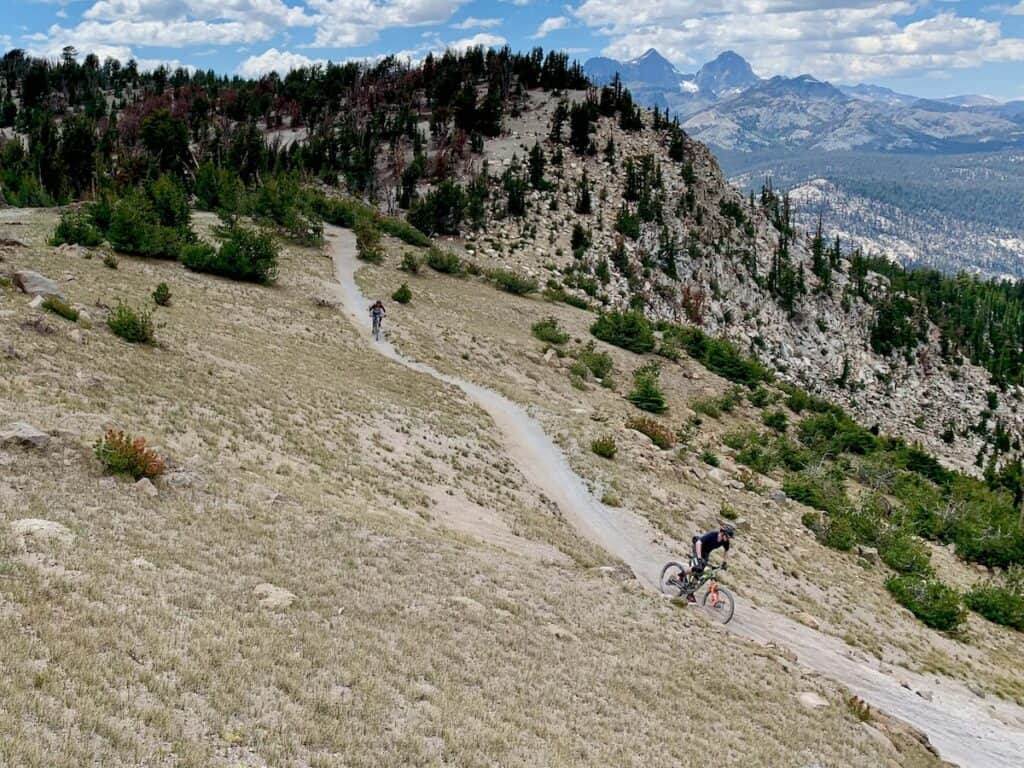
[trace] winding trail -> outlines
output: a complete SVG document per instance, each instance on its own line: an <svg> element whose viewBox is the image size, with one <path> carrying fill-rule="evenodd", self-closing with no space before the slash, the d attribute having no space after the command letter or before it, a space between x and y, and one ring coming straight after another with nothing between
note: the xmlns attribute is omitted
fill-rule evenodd
<svg viewBox="0 0 1024 768"><path fill-rule="evenodd" d="M878 710L907 723L926 734L943 759L972 768L1020 768L1024 763L1024 709L1002 700L982 700L953 678L926 677L898 667L894 673L884 673L860 658L844 641L738 599L736 617L727 627L735 633L762 644L774 644L795 653L802 666L838 682ZM443 373L426 364L406 358L388 341L373 342L369 334L368 308L371 301L362 295L354 277L360 265L355 256L355 237L350 231L325 225L325 233L339 283L333 287L345 313L359 329L365 327L367 344L398 364L458 388L490 416L500 431L505 449L523 475L557 504L561 512L580 534L628 564L642 584L657 592L661 565L676 555L653 542L659 537L647 520L625 509L608 507L595 499L569 465L561 451L522 407L492 390ZM914 690L931 691L931 701L916 694Z"/></svg>

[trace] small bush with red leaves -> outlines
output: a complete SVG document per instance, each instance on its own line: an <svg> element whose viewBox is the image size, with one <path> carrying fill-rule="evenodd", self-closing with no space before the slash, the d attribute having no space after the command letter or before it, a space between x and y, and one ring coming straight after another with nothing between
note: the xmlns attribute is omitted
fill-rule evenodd
<svg viewBox="0 0 1024 768"><path fill-rule="evenodd" d="M164 460L154 451L147 447L145 439L141 437L133 438L122 431L110 429L95 445L95 454L107 470L114 474L128 475L137 480L144 478L153 478L163 474L165 467Z"/></svg>

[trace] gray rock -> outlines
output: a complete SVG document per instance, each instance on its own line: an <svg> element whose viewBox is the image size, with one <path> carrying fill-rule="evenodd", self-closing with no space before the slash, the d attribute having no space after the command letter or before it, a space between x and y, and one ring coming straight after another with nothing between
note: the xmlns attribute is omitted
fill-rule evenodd
<svg viewBox="0 0 1024 768"><path fill-rule="evenodd" d="M870 563L877 563L879 558L877 549L872 547L861 545L857 545L857 554Z"/></svg>
<svg viewBox="0 0 1024 768"><path fill-rule="evenodd" d="M142 478L134 484L133 489L136 494L151 497L156 497L158 494L158 490L148 478Z"/></svg>
<svg viewBox="0 0 1024 768"><path fill-rule="evenodd" d="M13 422L0 432L0 446L5 447L15 445L37 449L45 448L49 443L51 439L50 435L24 422Z"/></svg>
<svg viewBox="0 0 1024 768"><path fill-rule="evenodd" d="M59 287L56 282L36 272L29 270L22 270L14 272L12 279L15 286L24 293L34 296L53 296L64 299Z"/></svg>
<svg viewBox="0 0 1024 768"><path fill-rule="evenodd" d="M788 501L788 497L785 492L780 489L774 489L768 494L768 498L772 501L780 505L784 504Z"/></svg>

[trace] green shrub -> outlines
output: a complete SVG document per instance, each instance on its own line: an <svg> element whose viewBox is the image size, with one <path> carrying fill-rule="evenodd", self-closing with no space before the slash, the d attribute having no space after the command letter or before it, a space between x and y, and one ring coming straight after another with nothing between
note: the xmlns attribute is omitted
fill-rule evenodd
<svg viewBox="0 0 1024 768"><path fill-rule="evenodd" d="M714 419L720 418L722 414L718 397L706 397L704 398L699 398L691 402L690 406L696 413L704 415Z"/></svg>
<svg viewBox="0 0 1024 768"><path fill-rule="evenodd" d="M162 225L155 209L148 196L142 190L133 190L115 203L107 236L114 249L126 253L157 258L176 259L183 244L190 239L190 234L186 228L174 228Z"/></svg>
<svg viewBox="0 0 1024 768"><path fill-rule="evenodd" d="M602 313L591 326L591 333L598 339L637 353L648 353L654 350L655 344L653 332L649 323L641 312L635 310L622 313L618 312Z"/></svg>
<svg viewBox="0 0 1024 768"><path fill-rule="evenodd" d="M146 310L136 310L120 300L117 306L111 313L107 320L107 325L115 335L131 343L155 344L155 332L151 312Z"/></svg>
<svg viewBox="0 0 1024 768"><path fill-rule="evenodd" d="M119 261L116 256L112 253L106 253L103 258L103 263L105 267L112 269L118 269Z"/></svg>
<svg viewBox="0 0 1024 768"><path fill-rule="evenodd" d="M278 248L271 235L236 225L225 230L223 242L218 250L202 242L182 250L181 262L191 270L209 273L235 279L268 285L276 281L278 270Z"/></svg>
<svg viewBox="0 0 1024 768"><path fill-rule="evenodd" d="M770 404L774 399L771 392L766 388L762 386L758 386L752 390L748 396L749 401L754 407L762 408Z"/></svg>
<svg viewBox="0 0 1024 768"><path fill-rule="evenodd" d="M610 435L606 435L594 440L591 445L592 452L603 458L610 459L614 459L617 452L617 447L614 437Z"/></svg>
<svg viewBox="0 0 1024 768"><path fill-rule="evenodd" d="M386 216L380 216L378 223L381 231L410 245L418 247L429 247L432 239L411 224L399 218Z"/></svg>
<svg viewBox="0 0 1024 768"><path fill-rule="evenodd" d="M428 235L439 234L458 234L460 224L464 216L467 200L463 189L457 182L445 180L431 190L422 198L414 202L408 212L408 220L419 231Z"/></svg>
<svg viewBox="0 0 1024 768"><path fill-rule="evenodd" d="M550 301L564 303L579 309L586 310L590 310L590 303L585 299L569 293L560 288L546 288L543 293L544 298Z"/></svg>
<svg viewBox="0 0 1024 768"><path fill-rule="evenodd" d="M770 373L756 360L743 354L730 341L710 337L699 329L687 326L664 324L663 329L664 338L686 350L689 355L711 371L735 383L753 387L759 383L770 379Z"/></svg>
<svg viewBox="0 0 1024 768"><path fill-rule="evenodd" d="M458 256L454 252L443 250L433 245L428 251L426 259L426 263L431 269L444 274L459 274L462 269L461 261Z"/></svg>
<svg viewBox="0 0 1024 768"><path fill-rule="evenodd" d="M927 546L922 541L903 531L892 531L881 537L879 543L879 554L882 560L890 567L903 574L915 574L923 576L930 575L932 571L930 563L930 552Z"/></svg>
<svg viewBox="0 0 1024 768"><path fill-rule="evenodd" d="M821 527L819 534L820 540L828 547L841 551L850 551L856 543L856 537L849 520L845 515L838 515L829 515Z"/></svg>
<svg viewBox="0 0 1024 768"><path fill-rule="evenodd" d="M130 476L136 480L143 478L155 478L165 471L165 463L159 455L147 446L144 437L132 438L121 431L110 429L94 445L94 453L106 469L113 474L122 474Z"/></svg>
<svg viewBox="0 0 1024 768"><path fill-rule="evenodd" d="M536 292L539 286L536 280L509 270L501 269L490 271L489 277L494 280L498 288L502 291L516 295L525 295Z"/></svg>
<svg viewBox="0 0 1024 768"><path fill-rule="evenodd" d="M594 344L592 341L579 350L576 358L587 367L596 379L605 380L609 377L613 369L613 362L611 356L603 352L596 351Z"/></svg>
<svg viewBox="0 0 1024 768"><path fill-rule="evenodd" d="M166 282L160 282L152 293L152 297L155 303L159 306L169 306L171 299L171 292Z"/></svg>
<svg viewBox="0 0 1024 768"><path fill-rule="evenodd" d="M788 428L788 418L782 410L772 410L770 411L765 411L762 417L762 421L766 426L775 431L781 433L785 433Z"/></svg>
<svg viewBox="0 0 1024 768"><path fill-rule="evenodd" d="M553 317L549 317L541 320L533 324L531 328L533 335L538 339L549 344L556 345L561 345L567 342L569 338L569 334L563 331L560 327L557 319Z"/></svg>
<svg viewBox="0 0 1024 768"><path fill-rule="evenodd" d="M701 460L710 466L715 467L719 467L720 461L718 457L709 449L704 449L701 454Z"/></svg>
<svg viewBox="0 0 1024 768"><path fill-rule="evenodd" d="M407 251L403 254L399 269L410 274L418 274L420 270L420 262L415 253Z"/></svg>
<svg viewBox="0 0 1024 768"><path fill-rule="evenodd" d="M965 602L968 607L993 622L1024 632L1024 568L1017 566L1010 570L1005 584L990 583L977 585L965 595Z"/></svg>
<svg viewBox="0 0 1024 768"><path fill-rule="evenodd" d="M384 253L381 243L380 231L375 224L366 219L358 219L353 229L356 239L356 255L360 260L375 264L381 263L384 259Z"/></svg>
<svg viewBox="0 0 1024 768"><path fill-rule="evenodd" d="M194 191L198 209L221 213L234 214L240 211L245 192L241 179L232 171L208 161L200 165L196 173Z"/></svg>
<svg viewBox="0 0 1024 768"><path fill-rule="evenodd" d="M799 423L798 432L801 441L810 448L822 454L832 454L849 453L863 455L870 454L878 448L879 443L878 438L869 431L858 424L844 413L831 411L807 416Z"/></svg>
<svg viewBox="0 0 1024 768"><path fill-rule="evenodd" d="M171 176L167 175L162 175L151 184L148 191L157 220L160 226L174 229L186 229L190 227L190 213L187 193L181 183Z"/></svg>
<svg viewBox="0 0 1024 768"><path fill-rule="evenodd" d="M64 244L76 244L89 247L99 246L104 240L102 233L93 224L88 216L78 211L64 211L50 240L50 245L57 246Z"/></svg>
<svg viewBox="0 0 1024 768"><path fill-rule="evenodd" d="M933 578L928 578L917 575L898 575L889 578L886 582L886 587L898 601L928 626L943 631L952 631L957 629L965 619L965 612L961 603L960 596L956 591Z"/></svg>
<svg viewBox="0 0 1024 768"><path fill-rule="evenodd" d="M403 283L400 287L393 292L392 297L393 300L400 304L407 304L411 301L412 293L407 283Z"/></svg>
<svg viewBox="0 0 1024 768"><path fill-rule="evenodd" d="M803 526L816 534L820 534L823 526L822 515L818 512L807 511L801 515L801 522Z"/></svg>
<svg viewBox="0 0 1024 768"><path fill-rule="evenodd" d="M841 482L823 472L814 472L805 471L797 473L789 473L783 481L783 491L791 498L814 508L834 514L841 514L849 510L849 501Z"/></svg>
<svg viewBox="0 0 1024 768"><path fill-rule="evenodd" d="M55 296L49 296L42 303L43 308L63 318L76 323L79 317L79 312L61 299Z"/></svg>
<svg viewBox="0 0 1024 768"><path fill-rule="evenodd" d="M663 450L669 449L674 445L675 437L671 430L657 421L647 417L632 417L626 422L625 426L629 429L639 432L645 435L659 448Z"/></svg>
<svg viewBox="0 0 1024 768"><path fill-rule="evenodd" d="M627 395L627 399L637 407L643 410L654 413L662 413L668 409L659 383L660 367L657 363L652 362L638 368L633 374L634 384L634 390Z"/></svg>

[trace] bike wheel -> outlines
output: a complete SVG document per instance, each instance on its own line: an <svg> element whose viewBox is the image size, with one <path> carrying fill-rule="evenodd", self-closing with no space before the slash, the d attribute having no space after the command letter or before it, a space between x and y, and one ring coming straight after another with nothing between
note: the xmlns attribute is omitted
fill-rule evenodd
<svg viewBox="0 0 1024 768"><path fill-rule="evenodd" d="M682 563L677 561L670 561L662 568L660 579L660 588L662 593L674 597L681 597L685 593L681 583L686 579L685 569Z"/></svg>
<svg viewBox="0 0 1024 768"><path fill-rule="evenodd" d="M704 609L713 620L722 624L728 623L733 617L735 609L735 602L732 593L723 587L719 586L714 591L710 589L704 593L701 604ZM712 595L716 596L714 601Z"/></svg>

